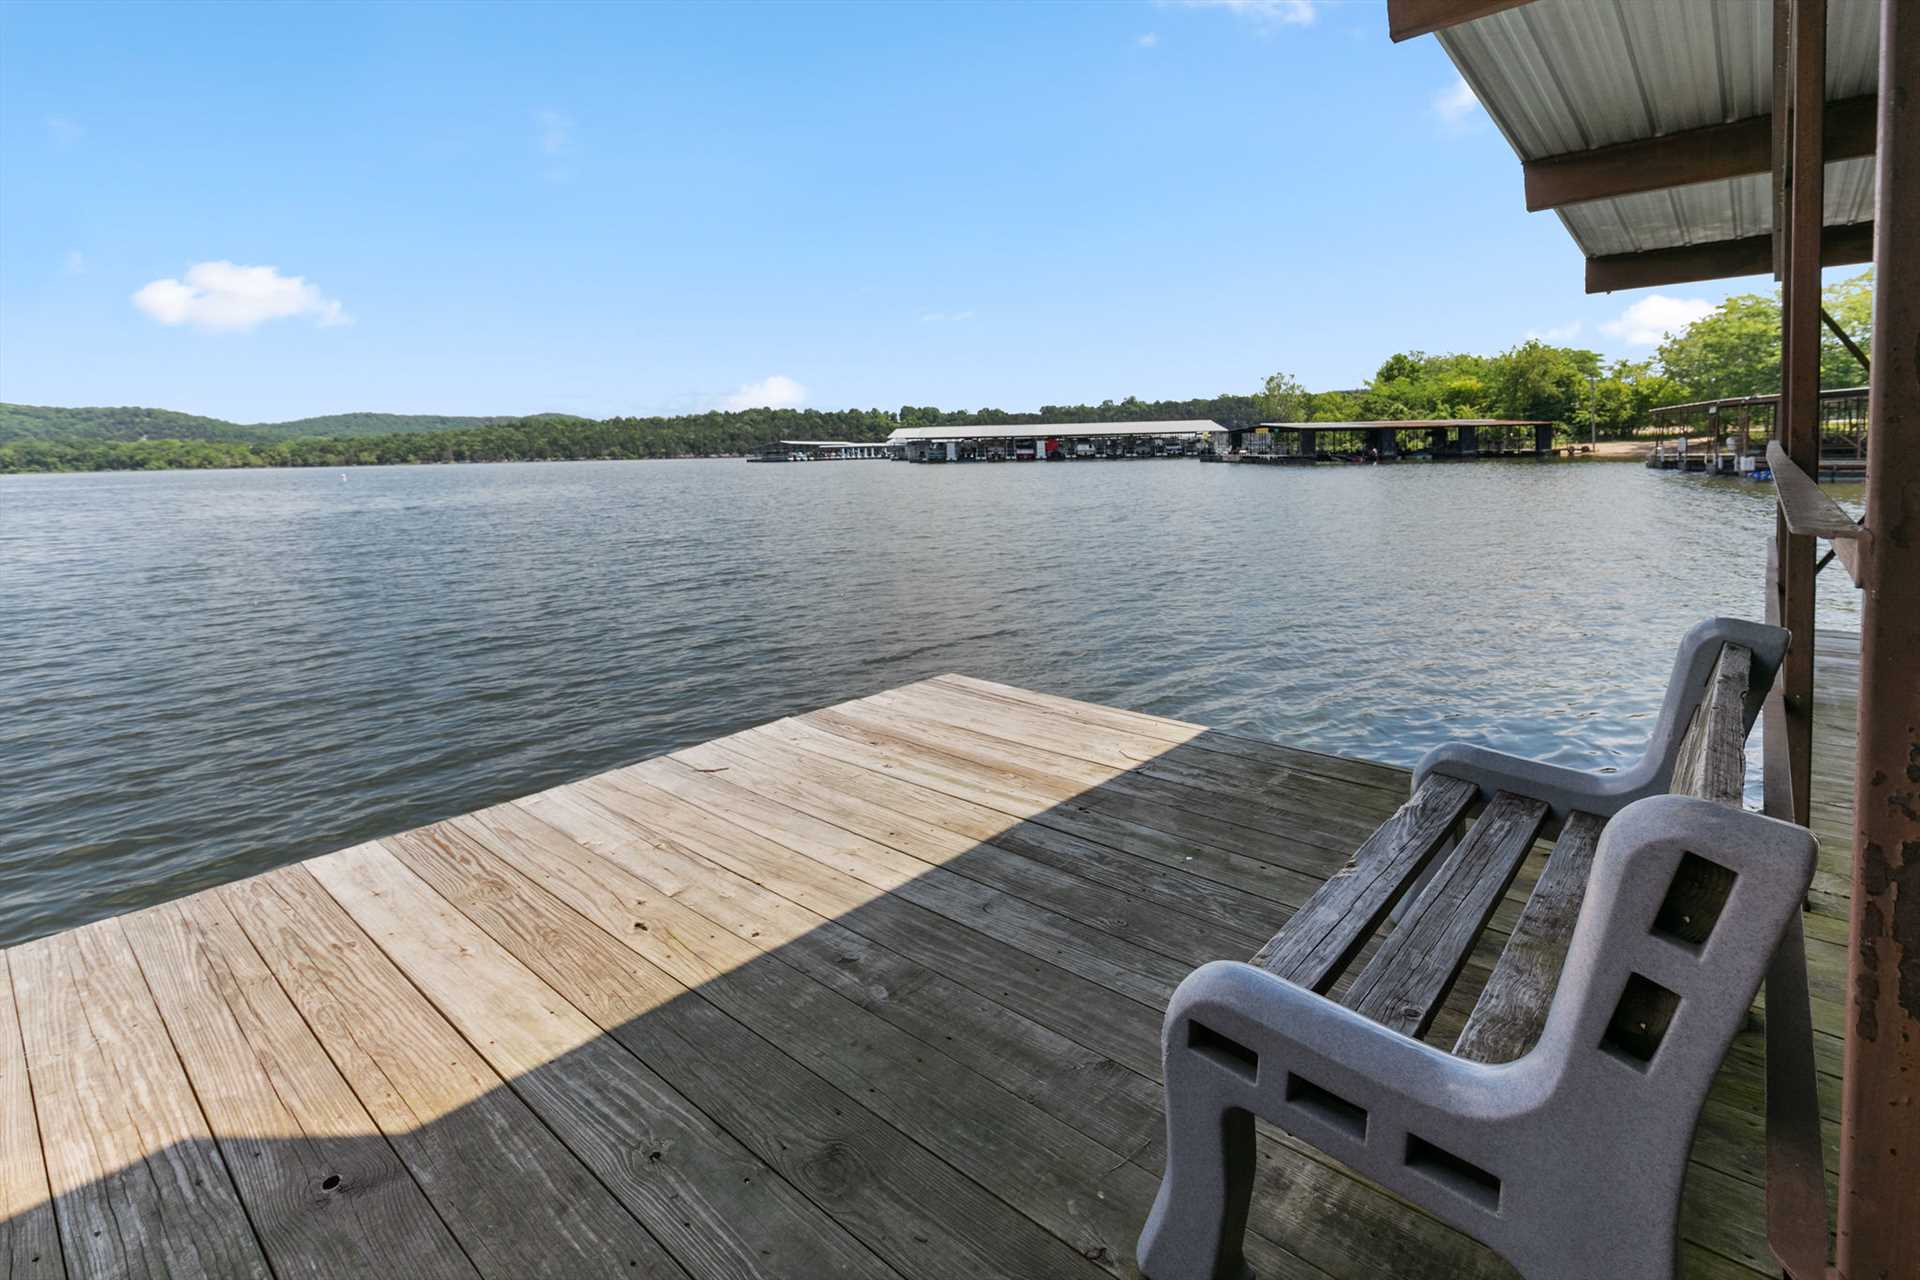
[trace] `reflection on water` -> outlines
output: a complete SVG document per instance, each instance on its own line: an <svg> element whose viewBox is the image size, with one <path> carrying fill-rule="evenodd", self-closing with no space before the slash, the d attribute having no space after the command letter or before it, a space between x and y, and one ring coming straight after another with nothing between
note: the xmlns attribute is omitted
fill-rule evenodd
<svg viewBox="0 0 1920 1280"><path fill-rule="evenodd" d="M714 461L0 478L0 942L15 941L501 800L756 723L952 670L1402 764L1454 736L1569 762L1621 762L1642 740L1680 632L1710 613L1759 616L1768 488L1607 464L1496 463L1290 470L1164 462L934 467L869 462L778 467ZM1822 604L1822 625L1858 628L1857 600L1837 574Z"/></svg>

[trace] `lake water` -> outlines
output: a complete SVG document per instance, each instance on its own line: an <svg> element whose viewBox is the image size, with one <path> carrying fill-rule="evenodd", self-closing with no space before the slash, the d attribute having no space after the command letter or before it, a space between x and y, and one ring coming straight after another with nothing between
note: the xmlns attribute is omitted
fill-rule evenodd
<svg viewBox="0 0 1920 1280"><path fill-rule="evenodd" d="M0 478L0 944L138 907L797 712L952 670L1313 746L1410 765L1432 744L1460 736L1565 762L1617 764L1637 755L1680 633L1712 613L1761 616L1763 543L1772 526L1770 487L1591 462L1287 469L1166 462L923 467L875 462L762 467L733 461L544 464ZM1836 571L1822 601L1821 625L1858 629L1858 600Z"/></svg>

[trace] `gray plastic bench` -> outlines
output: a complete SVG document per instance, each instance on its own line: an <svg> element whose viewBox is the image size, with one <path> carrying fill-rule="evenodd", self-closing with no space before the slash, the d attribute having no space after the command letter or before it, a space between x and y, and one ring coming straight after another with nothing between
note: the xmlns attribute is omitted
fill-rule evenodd
<svg viewBox="0 0 1920 1280"><path fill-rule="evenodd" d="M1622 774L1588 774L1453 743L1430 752L1416 771L1412 796L1248 963L1217 961L1194 971L1175 992L1162 1029L1169 1147L1166 1172L1139 1244L1140 1267L1151 1280L1240 1280L1249 1274L1240 1251L1255 1172L1255 1117L1292 1134L1493 1248L1529 1277L1666 1277L1675 1269L1679 1196L1696 1120L1712 1079L1812 878L1816 842L1808 830L1741 810L1745 740L1786 648L1786 631L1739 620L1711 619L1685 636L1644 759ZM1544 870L1451 1053L1420 1041L1536 839L1552 822L1560 828ZM1395 924L1336 999L1330 992L1390 915ZM1463 838L1447 846L1474 804L1483 804Z"/></svg>

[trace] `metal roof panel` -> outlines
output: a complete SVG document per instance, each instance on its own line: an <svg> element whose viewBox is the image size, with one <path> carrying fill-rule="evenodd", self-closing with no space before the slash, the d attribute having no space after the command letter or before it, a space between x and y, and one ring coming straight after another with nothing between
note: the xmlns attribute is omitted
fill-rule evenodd
<svg viewBox="0 0 1920 1280"><path fill-rule="evenodd" d="M1437 37L1521 160L1545 158L1765 114L1772 105L1772 6L1757 0L1537 0L1442 31ZM1752 176L1565 207L1556 211L1585 255L1596 256L1682 246L1771 233L1773 219L1770 176ZM1842 99L1876 90L1879 0L1829 0L1827 97ZM1828 166L1826 216L1832 226L1866 221L1873 215L1873 164L1857 158Z"/></svg>

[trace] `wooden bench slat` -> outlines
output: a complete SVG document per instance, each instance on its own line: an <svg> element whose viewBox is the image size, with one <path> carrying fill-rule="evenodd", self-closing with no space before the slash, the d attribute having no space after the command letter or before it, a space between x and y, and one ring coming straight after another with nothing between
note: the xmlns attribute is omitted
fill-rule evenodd
<svg viewBox="0 0 1920 1280"><path fill-rule="evenodd" d="M1501 791L1494 798L1353 984L1344 1001L1353 1010L1378 1023L1413 1037L1424 1033L1550 812L1546 803Z"/></svg>
<svg viewBox="0 0 1920 1280"><path fill-rule="evenodd" d="M1607 819L1575 810L1568 817L1537 884L1452 1052L1461 1058L1487 1063L1509 1062L1523 1056L1537 1041L1557 986L1584 895L1591 864Z"/></svg>
<svg viewBox="0 0 1920 1280"><path fill-rule="evenodd" d="M1430 860L1479 790L1470 782L1437 774L1429 777L1415 794L1367 839L1341 870L1326 880L1250 962L1298 985L1324 994Z"/></svg>
<svg viewBox="0 0 1920 1280"><path fill-rule="evenodd" d="M1707 695L1694 714L1678 756L1670 791L1737 807L1742 805L1746 767L1744 705L1751 678L1752 653L1741 645L1725 644L1710 677Z"/></svg>

